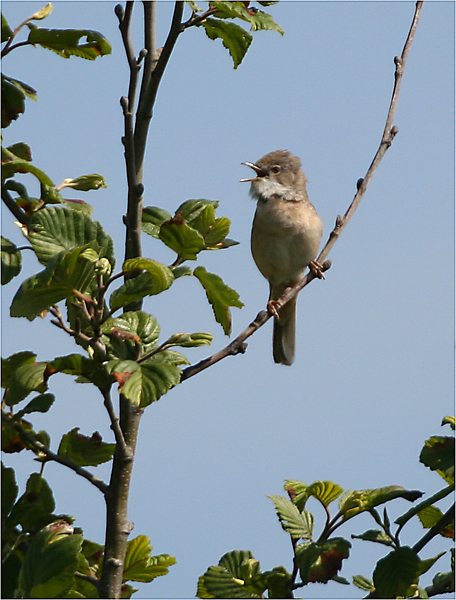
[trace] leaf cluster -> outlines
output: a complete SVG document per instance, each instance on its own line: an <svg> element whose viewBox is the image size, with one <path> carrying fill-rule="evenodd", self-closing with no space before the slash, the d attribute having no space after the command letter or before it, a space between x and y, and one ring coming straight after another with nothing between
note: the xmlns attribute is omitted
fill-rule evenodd
<svg viewBox="0 0 456 600"><path fill-rule="evenodd" d="M41 473L32 473L28 479L24 493L20 495L13 468L6 467L2 465L2 598L20 597L25 598L98 598L98 580L103 564L104 547L83 537L83 532L73 525L75 520L71 515L54 515L55 503L51 488ZM128 582L149 582L158 577L168 573L168 568L176 562L174 557L166 554L154 556L149 539L142 534L128 542L123 572L123 589L122 598L130 598L136 590ZM77 431L69 433L66 441L61 444L76 444ZM69 434L74 438L69 441Z"/></svg>
<svg viewBox="0 0 456 600"><path fill-rule="evenodd" d="M340 486L330 481L316 481L309 485L297 480L285 480L285 488L288 498L277 495L268 496L273 502L281 527L291 538L293 550L293 568L291 573L282 566L262 572L259 564L250 551L235 550L224 555L216 566L210 566L198 581L197 596L201 598L264 598L266 593L268 598L292 598L294 590L312 583L326 583L331 580L349 586L349 581L339 575L343 561L349 557L352 545L350 541L340 536L334 536L334 532L349 520L364 512L369 513L381 529L372 529L350 538L373 542L388 547L390 552L376 563L372 579L359 575L353 576L353 585L369 593L369 598L425 598L441 593L454 591L454 555L451 560L451 571L435 575L432 585L425 588L419 586L420 576L429 571L445 551L431 558L420 558L419 551L436 535L454 538L454 504L445 514L434 504L454 491L454 437L433 436L426 441L419 460L443 477L448 485L436 494L418 504L395 520L397 528L393 531L386 505L381 516L378 511L379 507L399 498L414 502L422 496L422 492L394 486L345 492ZM412 548L401 544L400 533L405 524L417 515L422 525L429 530ZM315 535L314 514L308 510L307 503L312 498L318 501L325 515L325 523L319 534ZM450 424L454 430L454 417L446 417L442 424ZM331 515L330 505L337 500L336 514Z"/></svg>
<svg viewBox="0 0 456 600"><path fill-rule="evenodd" d="M194 0L186 0L193 12L192 16L184 27L196 26L204 28L207 37L212 40L220 39L232 58L235 69L240 65L253 40L253 36L235 20L250 24L250 32L264 30L276 31L283 35L284 31L274 20L271 15L253 6L251 2L239 1L230 2L218 0L208 2L208 10L202 10ZM261 1L257 3L263 7L270 6L277 3L277 1Z"/></svg>

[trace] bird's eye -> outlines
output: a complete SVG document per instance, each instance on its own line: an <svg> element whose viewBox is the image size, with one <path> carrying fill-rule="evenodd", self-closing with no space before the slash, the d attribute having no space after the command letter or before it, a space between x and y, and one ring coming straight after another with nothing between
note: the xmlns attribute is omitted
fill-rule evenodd
<svg viewBox="0 0 456 600"><path fill-rule="evenodd" d="M277 165L276 165L271 168L271 170L272 172L276 174L276 173L280 172L280 167Z"/></svg>

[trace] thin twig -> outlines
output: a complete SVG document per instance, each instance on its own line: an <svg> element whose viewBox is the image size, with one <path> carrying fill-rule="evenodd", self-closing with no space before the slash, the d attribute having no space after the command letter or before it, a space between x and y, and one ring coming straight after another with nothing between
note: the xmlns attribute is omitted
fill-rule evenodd
<svg viewBox="0 0 456 600"><path fill-rule="evenodd" d="M325 245L316 260L319 264L323 264L325 270L329 269L331 263L326 259L337 240L358 207L376 170L398 131L397 127L392 126L396 112L401 84L403 76L405 65L419 20L424 0L419 0L416 4L414 16L401 56L394 59L395 65L395 81L385 126L379 147L363 179L358 181L358 190L344 216L337 216L335 227L331 232ZM245 340L261 327L273 316L272 312L263 310L257 316L251 324L234 340L224 348L213 355L187 368L182 373L181 382L197 374L228 356L244 353L246 349ZM287 289L283 295L275 303L276 309L280 309L303 289L307 285L317 277L314 271L309 271L299 283Z"/></svg>
<svg viewBox="0 0 456 600"><path fill-rule="evenodd" d="M121 452L128 455L128 450L122 430L120 426L119 418L115 412L110 393L110 389L102 391L103 396L104 400L104 404L107 410L111 423L111 429L113 430L116 442Z"/></svg>
<svg viewBox="0 0 456 600"><path fill-rule="evenodd" d="M17 431L22 439L26 442L30 449L38 455L40 454L44 454L47 460L59 463L69 468L82 477L86 479L93 485L99 489L104 494L106 494L108 487L106 483L87 470L81 467L68 458L59 455L52 451L35 437L33 434L23 428L20 423L15 421L11 416L6 414L2 410L2 421Z"/></svg>

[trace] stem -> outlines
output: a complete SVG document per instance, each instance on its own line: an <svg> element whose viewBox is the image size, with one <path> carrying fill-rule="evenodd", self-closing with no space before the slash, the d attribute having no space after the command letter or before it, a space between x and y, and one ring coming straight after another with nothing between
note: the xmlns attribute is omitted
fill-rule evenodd
<svg viewBox="0 0 456 600"><path fill-rule="evenodd" d="M117 445L114 455L110 484L105 494L107 511L106 520L106 530L104 564L99 589L101 598L120 598L121 593L126 546L128 537L134 525L128 521L128 498L135 450L140 420L143 410L135 406L127 399L120 395L120 426L125 442L124 446Z"/></svg>
<svg viewBox="0 0 456 600"><path fill-rule="evenodd" d="M25 213L19 207L11 195L6 188L2 186L1 196L3 200L7 207L18 221L24 225L28 225L29 219Z"/></svg>
<svg viewBox="0 0 456 600"><path fill-rule="evenodd" d="M323 265L322 271L328 270L332 263L326 259L337 240L358 207L383 157L398 131L397 127L392 126L396 112L401 84L406 62L418 24L424 0L419 0L416 4L414 16L401 56L394 59L395 65L395 81L385 126L379 147L366 173L365 177L358 182L358 190L344 216L337 217L335 226L322 250L315 261ZM182 374L181 382L197 374L228 356L232 356L246 351L245 340L252 335L274 315L268 311L260 311L254 320L235 340L213 355L185 369ZM287 289L283 295L275 302L275 306L279 310L306 286L318 276L311 270L305 275L301 281L294 286Z"/></svg>
<svg viewBox="0 0 456 600"><path fill-rule="evenodd" d="M53 452L41 442L31 433L24 429L19 422L14 421L12 417L6 414L2 411L2 421L17 431L22 439L26 442L29 448L38 455L43 454L45 455L47 460L59 463L69 468L79 475L83 477L100 490L101 492L106 493L108 488L107 484L85 469L81 467L68 458L59 455Z"/></svg>

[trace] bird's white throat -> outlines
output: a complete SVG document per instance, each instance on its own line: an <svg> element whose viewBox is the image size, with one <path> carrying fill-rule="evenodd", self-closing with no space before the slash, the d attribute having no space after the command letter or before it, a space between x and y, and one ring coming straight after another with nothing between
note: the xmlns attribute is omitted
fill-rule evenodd
<svg viewBox="0 0 456 600"><path fill-rule="evenodd" d="M254 199L258 199L261 197L267 198L274 195L282 197L286 200L293 200L293 193L289 186L284 185L274 179L267 177L263 177L255 179L251 183L250 194Z"/></svg>

